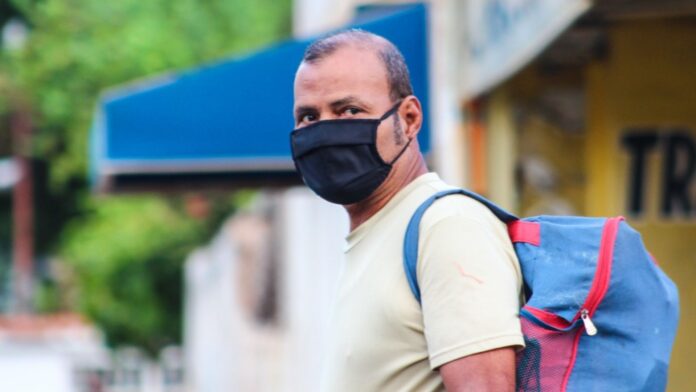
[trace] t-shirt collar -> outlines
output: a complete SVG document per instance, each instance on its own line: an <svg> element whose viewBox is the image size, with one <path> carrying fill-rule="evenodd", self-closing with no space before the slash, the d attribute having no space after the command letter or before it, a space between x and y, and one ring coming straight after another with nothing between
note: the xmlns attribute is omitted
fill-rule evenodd
<svg viewBox="0 0 696 392"><path fill-rule="evenodd" d="M381 217L387 214L397 206L417 188L424 184L439 180L437 173L429 172L418 177L399 191L386 205L371 217L349 233L346 239L346 245L343 252L346 252L360 241L381 219Z"/></svg>

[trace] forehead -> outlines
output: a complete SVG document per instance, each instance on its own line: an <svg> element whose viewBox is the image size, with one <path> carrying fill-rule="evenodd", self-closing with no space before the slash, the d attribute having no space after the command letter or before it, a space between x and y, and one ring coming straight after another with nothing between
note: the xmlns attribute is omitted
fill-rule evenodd
<svg viewBox="0 0 696 392"><path fill-rule="evenodd" d="M349 95L371 100L389 99L389 88L386 69L376 50L371 48L363 48L350 45L346 45L337 49L331 54L312 63L303 62L297 72L294 85L295 105L320 105Z"/></svg>

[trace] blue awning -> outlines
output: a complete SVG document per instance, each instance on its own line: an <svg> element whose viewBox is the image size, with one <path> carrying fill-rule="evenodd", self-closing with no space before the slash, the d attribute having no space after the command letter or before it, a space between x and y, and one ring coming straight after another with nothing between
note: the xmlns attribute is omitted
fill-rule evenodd
<svg viewBox="0 0 696 392"><path fill-rule="evenodd" d="M131 188L188 184L202 180L213 185L241 185L250 184L280 185L298 181L290 155L289 134L293 127L293 85L294 73L310 40L290 40L246 56L230 59L178 74L168 75L112 90L104 94L99 103L91 133L91 172L93 184L100 190L126 190ZM410 69L415 94L422 100L427 119L428 97L426 18L424 5L376 6L364 7L351 27L357 27L386 37L401 49ZM431 147L427 120L418 139L425 153Z"/></svg>

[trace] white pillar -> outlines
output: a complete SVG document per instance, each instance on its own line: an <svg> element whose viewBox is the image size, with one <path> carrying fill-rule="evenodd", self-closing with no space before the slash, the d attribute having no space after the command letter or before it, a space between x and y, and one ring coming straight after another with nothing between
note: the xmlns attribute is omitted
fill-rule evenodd
<svg viewBox="0 0 696 392"><path fill-rule="evenodd" d="M293 32L296 37L302 38L322 34L346 24L352 16L355 1L347 0L294 0L293 5Z"/></svg>
<svg viewBox="0 0 696 392"><path fill-rule="evenodd" d="M459 64L461 48L463 43L458 40L460 36L458 28L462 16L463 6L458 0L440 0L429 2L429 36L430 76L430 120L432 140L432 156L430 160L433 169L438 172L441 178L452 185L466 186L468 180L466 173L467 158L466 151L466 141L464 136L460 96L458 90Z"/></svg>
<svg viewBox="0 0 696 392"><path fill-rule="evenodd" d="M282 254L280 270L281 282L279 301L279 308L283 313L281 322L287 334L287 362L284 368L287 391L317 391L322 365L321 356L327 332L327 323L336 289L338 275L344 259L345 237L348 233L349 225L347 214L342 207L323 201L306 188L293 188L283 194L280 201L280 225L279 236L282 240Z"/></svg>

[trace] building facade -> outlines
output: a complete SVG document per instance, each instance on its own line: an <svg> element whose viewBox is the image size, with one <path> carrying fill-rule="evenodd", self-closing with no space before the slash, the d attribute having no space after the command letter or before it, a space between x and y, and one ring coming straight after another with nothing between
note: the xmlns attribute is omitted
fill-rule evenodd
<svg viewBox="0 0 696 392"><path fill-rule="evenodd" d="M688 1L558 0L441 0L428 2L428 74L430 138L429 166L450 184L468 187L521 215L549 214L622 215L643 234L648 247L680 288L682 319L670 370L669 390L679 391L691 388L689 359L696 351L692 336L696 321L693 311L696 300L691 284L696 278L696 97L696 13ZM340 207L328 204L301 187L263 192L262 201L244 217L236 217L209 246L190 256L187 265L186 353L189 385L196 391L215 391L230 387L236 390L316 390L326 320L343 255L343 239L348 231L347 217ZM296 0L295 5L295 33L304 38L345 26L366 0Z"/></svg>

